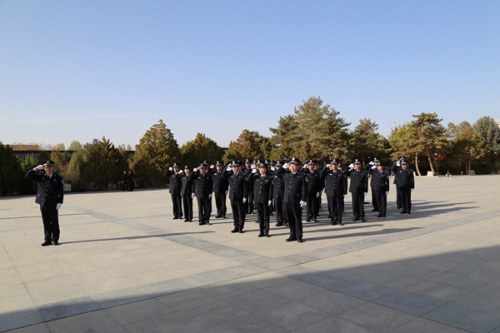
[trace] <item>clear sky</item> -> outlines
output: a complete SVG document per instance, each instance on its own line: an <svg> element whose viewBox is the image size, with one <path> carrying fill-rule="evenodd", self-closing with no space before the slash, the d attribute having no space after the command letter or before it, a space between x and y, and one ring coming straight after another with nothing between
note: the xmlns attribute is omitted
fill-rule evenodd
<svg viewBox="0 0 500 333"><path fill-rule="evenodd" d="M290 114L309 97L320 97L354 127L363 118L369 118L379 124L379 132L387 137L395 123L400 125L413 120L412 114L435 111L443 120L443 125L465 121L473 123L482 115L500 119L500 0L393 0L323 0L185 0L0 0L0 141L6 144L22 143L57 144L78 140L83 144L104 136L116 145L136 145L147 130L162 118L180 145L194 139L197 133L202 133L225 147L246 128L270 137L269 127L276 127L280 117Z"/></svg>

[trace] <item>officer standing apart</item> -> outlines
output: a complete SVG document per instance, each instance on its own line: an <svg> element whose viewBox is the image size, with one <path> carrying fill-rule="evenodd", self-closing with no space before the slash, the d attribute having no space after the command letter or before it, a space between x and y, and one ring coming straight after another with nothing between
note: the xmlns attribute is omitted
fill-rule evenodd
<svg viewBox="0 0 500 333"><path fill-rule="evenodd" d="M203 225L207 224L210 225L210 217L212 206L211 200L212 196L213 184L211 176L207 171L207 165L202 163L199 167L198 170L194 170L193 178L194 186L194 193L197 198L198 204L199 221L199 225Z"/></svg>
<svg viewBox="0 0 500 333"><path fill-rule="evenodd" d="M177 163L174 163L173 167L170 167L164 174L165 177L170 177L169 194L170 192L173 206L173 211L174 219L181 219L183 215L182 209L182 205L181 194L182 182L181 180L183 176L182 170L181 172L180 167Z"/></svg>
<svg viewBox="0 0 500 333"><path fill-rule="evenodd" d="M357 158L347 172L351 179L349 189L352 195L353 214L354 216L353 221L359 221L361 218L361 221L365 222L364 198L367 194L368 188L368 175L365 171L361 169L361 163Z"/></svg>
<svg viewBox="0 0 500 333"><path fill-rule="evenodd" d="M401 199L401 203L402 209L401 214L411 214L411 193L414 189L414 175L413 170L408 168L408 164L406 160L402 160L401 163L400 170L397 171L398 175L397 181L396 185L398 190L400 191Z"/></svg>
<svg viewBox="0 0 500 333"><path fill-rule="evenodd" d="M234 228L231 232L234 233L238 232L243 233L247 209L246 203L248 198L247 191L247 184L245 175L242 171L242 167L241 162L237 161L233 161L226 169L225 173L230 175L229 182L229 197L233 214Z"/></svg>
<svg viewBox="0 0 500 333"><path fill-rule="evenodd" d="M258 173L257 169L253 169L251 177L253 178L254 187L253 188L255 206L257 207L258 219L260 232L258 237L262 237L264 236L269 237L271 206L273 196L272 179L273 177L268 175L268 169L266 163L260 163L258 166Z"/></svg>
<svg viewBox="0 0 500 333"><path fill-rule="evenodd" d="M35 202L39 204L41 212L44 228L44 242L40 245L45 246L53 244L58 246L60 234L58 212L63 203L64 192L63 187L64 182L62 177L54 172L54 162L49 160L42 165L40 165L28 171L25 176L37 182L37 193Z"/></svg>
<svg viewBox="0 0 500 333"><path fill-rule="evenodd" d="M332 225L338 225L336 224L345 225L342 221L342 212L343 198L347 193L347 184L345 181L346 175L338 169L339 163L336 159L333 159L329 165L325 166L325 168L321 170L320 177L323 181L325 185L325 192L327 197L328 207Z"/></svg>
<svg viewBox="0 0 500 333"><path fill-rule="evenodd" d="M303 238L302 211L302 207L306 205L307 195L307 185L303 174L298 172L301 164L299 160L294 157L280 169L275 172L275 176L282 176L284 180L284 196L283 200L285 212L290 228L290 237L285 241L295 241L302 242ZM289 172L285 173L286 168Z"/></svg>

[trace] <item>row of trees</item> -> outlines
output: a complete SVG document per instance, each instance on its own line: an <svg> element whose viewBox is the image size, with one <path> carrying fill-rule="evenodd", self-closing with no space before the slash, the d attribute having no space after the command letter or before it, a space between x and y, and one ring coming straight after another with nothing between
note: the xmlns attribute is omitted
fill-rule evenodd
<svg viewBox="0 0 500 333"><path fill-rule="evenodd" d="M198 133L194 139L180 147L169 129L161 119L147 131L136 146L134 158L129 157L124 146L115 147L106 137L83 145L76 141L71 144L72 156L68 155L63 147L55 146L49 157L42 155L36 160L32 157L22 161L16 160L10 147L0 144L0 194L25 193L33 188L24 179L24 171L48 158L53 159L58 167L57 172L61 173L67 182L71 183L74 190L102 190L112 188L122 180L124 170L133 169L140 187L160 187L165 185L164 171L175 162L184 165L198 166L201 161L215 162L220 159L226 164L233 160L258 159L285 160L293 156L306 160L312 158L325 162L338 158L348 163L357 158L366 164L376 157L387 165L404 155L408 158L419 175L428 171L435 173L467 173L474 168L478 173L497 173L499 161L496 152L500 152L500 129L492 117L480 117L473 125L467 122L445 126L436 113L422 113L414 116L414 120L394 129L388 138L378 134L378 124L370 119L361 119L353 130L349 130L350 123L346 122L335 109L316 97L312 97L296 108L294 113L280 118L277 127L271 129L272 137L261 136L258 132L244 129L236 140L230 142L227 151L202 133Z"/></svg>

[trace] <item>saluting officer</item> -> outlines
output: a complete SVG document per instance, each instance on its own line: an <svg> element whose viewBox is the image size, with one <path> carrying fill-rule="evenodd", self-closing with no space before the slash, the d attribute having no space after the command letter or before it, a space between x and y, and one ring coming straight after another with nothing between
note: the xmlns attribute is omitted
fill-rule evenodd
<svg viewBox="0 0 500 333"><path fill-rule="evenodd" d="M192 222L193 216L193 182L191 169L187 164L184 168L185 175L181 178L182 185L181 189L181 193L184 211L185 217L184 222Z"/></svg>
<svg viewBox="0 0 500 333"><path fill-rule="evenodd" d="M306 218L307 222L314 221L312 222L317 222L317 215L319 211L318 203L319 204L318 199L320 195L320 182L319 173L316 169L317 162L313 160L309 160L306 167L304 168L305 174L305 180L307 184L307 191Z"/></svg>
<svg viewBox="0 0 500 333"><path fill-rule="evenodd" d="M40 245L45 246L53 244L58 246L60 234L58 212L63 203L64 193L63 189L64 182L61 176L54 172L54 161L48 160L43 164L29 170L25 176L37 182L37 193L35 202L39 204L44 227L44 242Z"/></svg>
<svg viewBox="0 0 500 333"><path fill-rule="evenodd" d="M376 169L371 171L371 182L372 196L374 196L377 204L377 209L376 209L379 213L376 217L385 217L387 208L387 196L389 192L389 174L384 170L382 165L379 160L379 163L375 163Z"/></svg>
<svg viewBox="0 0 500 333"><path fill-rule="evenodd" d="M261 237L265 236L270 237L269 233L270 227L270 219L272 198L273 198L272 177L268 175L268 171L267 164L263 163L259 163L258 169L253 169L251 177L253 178L254 182L253 191L255 204L257 208L259 226L260 232L258 236Z"/></svg>
<svg viewBox="0 0 500 333"><path fill-rule="evenodd" d="M402 160L400 163L400 170L398 170L398 177L396 185L401 195L401 203L402 209L401 214L411 214L411 193L414 188L414 175L413 170L408 168L408 164L406 160Z"/></svg>
<svg viewBox="0 0 500 333"><path fill-rule="evenodd" d="M338 225L336 224L345 225L342 221L342 211L343 199L347 192L346 175L338 168L339 164L338 159L332 159L329 165L325 166L326 167L320 171L320 178L324 181L325 187L325 192L327 197L328 207L332 225Z"/></svg>
<svg viewBox="0 0 500 333"><path fill-rule="evenodd" d="M247 188L247 184L245 175L242 171L242 167L241 162L237 161L233 161L228 167L225 172L230 175L229 182L229 197L233 214L234 228L231 232L234 233L238 232L243 234L246 215L246 203L248 199Z"/></svg>
<svg viewBox="0 0 500 333"><path fill-rule="evenodd" d="M193 175L194 189L194 193L197 198L198 204L199 225L210 224L210 217L212 206L211 200L213 188L213 184L211 176L207 171L207 164L202 163Z"/></svg>
<svg viewBox="0 0 500 333"><path fill-rule="evenodd" d="M368 175L365 171L361 169L361 163L357 158L347 171L347 173L350 177L349 191L352 195L353 214L354 216L353 221L357 221L361 219L361 221L365 222L364 199L367 194L368 188Z"/></svg>
<svg viewBox="0 0 500 333"><path fill-rule="evenodd" d="M217 161L215 165L216 170L212 173L213 185L213 191L214 193L217 212L216 218L225 218L227 209L226 203L226 199L228 190L228 179L226 174L224 173L223 164L221 161Z"/></svg>
<svg viewBox="0 0 500 333"><path fill-rule="evenodd" d="M181 192L182 184L181 180L183 175L179 165L175 162L174 165L167 170L164 174L165 177L170 177L169 194L170 192L173 206L173 211L174 219L181 219L183 215L182 209L182 205Z"/></svg>
<svg viewBox="0 0 500 333"><path fill-rule="evenodd" d="M275 172L275 177L283 177L284 181L284 196L283 201L287 219L290 229L290 237L285 241L295 241L302 242L303 238L302 211L302 207L306 205L307 195L307 184L304 175L298 171L301 164L299 159L294 157L280 169ZM287 172L284 171L288 168Z"/></svg>
<svg viewBox="0 0 500 333"><path fill-rule="evenodd" d="M374 188L374 180L373 175L377 170L378 165L380 165L380 161L376 158L373 158L375 159L366 166L366 170L370 175L370 184L372 200L373 212L378 211L378 207L377 196L376 192Z"/></svg>

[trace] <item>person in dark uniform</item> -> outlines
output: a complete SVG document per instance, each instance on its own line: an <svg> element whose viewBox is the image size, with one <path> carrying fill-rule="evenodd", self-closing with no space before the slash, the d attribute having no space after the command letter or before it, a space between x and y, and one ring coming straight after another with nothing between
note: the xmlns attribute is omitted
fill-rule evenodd
<svg viewBox="0 0 500 333"><path fill-rule="evenodd" d="M135 176L131 169L130 171L129 169L128 174L127 191L133 191L135 187L136 183Z"/></svg>
<svg viewBox="0 0 500 333"><path fill-rule="evenodd" d="M199 221L199 225L203 225L207 224L210 225L210 218L212 206L211 201L213 188L213 184L211 176L207 171L207 165L202 163L197 170L193 173L194 193L197 198L198 203Z"/></svg>
<svg viewBox="0 0 500 333"><path fill-rule="evenodd" d="M37 193L35 202L40 205L41 214L44 227L44 242L40 245L45 246L53 244L57 245L59 244L60 232L58 212L63 203L64 193L64 182L61 176L54 172L54 161L48 160L43 164L31 169L27 172L26 177L31 179L37 182Z"/></svg>
<svg viewBox="0 0 500 333"><path fill-rule="evenodd" d="M318 185L318 190L319 194L316 199L316 216L319 216L319 212L322 211L322 194L324 190L325 184L323 180L322 182L321 178ZM316 162L315 169L317 172L319 174L322 168L321 167L319 162L317 160Z"/></svg>
<svg viewBox="0 0 500 333"><path fill-rule="evenodd" d="M249 159L245 159L245 168L241 171L243 171L246 177L247 181L247 188L250 190L247 192L248 196L247 200L248 199L245 204L246 206L246 213L249 214L253 214L254 208L254 204L253 193L252 189L253 189L253 178L248 176L251 174L252 170L256 169L255 165L256 161L255 160L253 164Z"/></svg>
<svg viewBox="0 0 500 333"><path fill-rule="evenodd" d="M414 175L413 170L408 168L408 164L406 160L402 160L400 163L400 170L398 170L398 179L396 185L401 194L401 203L402 209L401 214L411 214L411 193L414 188Z"/></svg>
<svg viewBox="0 0 500 333"><path fill-rule="evenodd" d="M347 173L350 177L350 182L349 191L352 195L353 214L354 216L353 221L357 221L361 219L361 221L365 222L364 198L367 194L368 188L368 175L365 171L361 169L361 163L357 158L354 163L350 167Z"/></svg>
<svg viewBox="0 0 500 333"><path fill-rule="evenodd" d="M228 180L224 172L223 165L221 161L217 161L215 165L215 170L212 174L213 186L213 193L214 193L217 212L216 218L225 218L227 210L226 201L227 194L228 190Z"/></svg>
<svg viewBox="0 0 500 333"><path fill-rule="evenodd" d="M346 190L348 187L348 183L347 179L346 172L343 167L339 159L338 170L342 172L343 172L345 177L344 178L343 180L344 182ZM345 211L345 194L341 199L341 211L344 215Z"/></svg>
<svg viewBox="0 0 500 333"><path fill-rule="evenodd" d="M319 204L318 199L320 195L320 182L319 173L316 169L317 162L313 160L309 160L308 164L304 167L305 176L305 180L307 184L307 190L308 190L306 203L306 221L308 222L312 221L317 223L317 215L319 211L318 203Z"/></svg>
<svg viewBox="0 0 500 333"><path fill-rule="evenodd" d="M269 238L271 206L273 195L272 182L272 178L268 173L267 163L259 163L258 169L253 169L251 176L254 184L253 189L255 205L257 207L258 219L260 232L258 236L261 237L265 236Z"/></svg>
<svg viewBox="0 0 500 333"><path fill-rule="evenodd" d="M374 179L373 175L377 170L377 166L380 165L380 161L377 158L373 158L375 159L366 166L366 171L369 173L370 177L370 186L371 190L372 204L373 208L372 210L373 212L378 211L377 193L376 192L374 188Z"/></svg>
<svg viewBox="0 0 500 333"><path fill-rule="evenodd" d="M123 189L122 187L123 191L129 190L128 189L128 183L129 181L128 172L129 171L125 170L123 172Z"/></svg>
<svg viewBox="0 0 500 333"><path fill-rule="evenodd" d="M193 174L190 167L187 164L184 168L184 175L181 179L182 184L181 189L181 194L184 211L184 215L185 217L184 222L192 222L193 216L193 180L192 176Z"/></svg>
<svg viewBox="0 0 500 333"><path fill-rule="evenodd" d="M391 172L393 173L394 177L393 183L396 185L396 200L397 208L400 209L402 208L401 199L401 192L399 188L397 186L399 176L399 172L398 171L400 170L401 162L407 158L403 156L398 159L398 161L391 166Z"/></svg>
<svg viewBox="0 0 500 333"><path fill-rule="evenodd" d="M228 167L225 172L229 175L229 197L233 214L234 228L231 232L234 233L238 232L243 234L247 210L246 203L248 199L247 188L247 184L246 180L245 175L242 171L242 167L241 162L237 161L233 161Z"/></svg>
<svg viewBox="0 0 500 333"><path fill-rule="evenodd" d="M273 177L273 191L274 207L276 211L276 226L282 226L284 225L289 226L285 216L283 203L284 189L284 181L282 177ZM275 170L273 173L275 175L276 171L282 168L282 164L279 160L275 165Z"/></svg>
<svg viewBox="0 0 500 333"><path fill-rule="evenodd" d="M344 195L347 194L346 174L338 169L339 163L337 159L332 159L329 165L322 169L320 173L320 179L322 179L325 185L325 191L327 198L328 207L332 225L338 225L336 224L345 225L342 221L342 206Z"/></svg>
<svg viewBox="0 0 500 333"><path fill-rule="evenodd" d="M307 195L307 185L303 173L298 172L301 164L299 159L294 157L280 169L276 171L275 176L278 177L283 177L284 181L284 196L283 201L286 213L286 215L290 228L290 237L285 241L294 241L303 242L302 209L302 207L306 205ZM288 168L287 172L284 171Z"/></svg>
<svg viewBox="0 0 500 333"><path fill-rule="evenodd" d="M378 213L377 217L385 217L387 209L387 197L389 190L389 174L384 170L382 165L379 160L379 163L374 163L376 167L376 171L371 169L371 183L372 195L375 195L375 199L377 204L377 209Z"/></svg>
<svg viewBox="0 0 500 333"><path fill-rule="evenodd" d="M170 192L173 206L173 211L174 219L180 219L183 217L182 206L181 193L182 183L181 181L183 174L180 169L180 166L175 162L172 168L171 166L164 174L165 177L170 177L169 194Z"/></svg>

